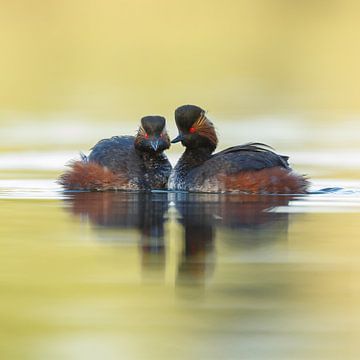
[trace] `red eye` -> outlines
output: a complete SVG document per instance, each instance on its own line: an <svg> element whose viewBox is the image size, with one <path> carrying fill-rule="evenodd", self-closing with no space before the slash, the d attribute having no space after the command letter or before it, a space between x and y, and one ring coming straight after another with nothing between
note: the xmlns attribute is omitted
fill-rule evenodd
<svg viewBox="0 0 360 360"><path fill-rule="evenodd" d="M192 126L189 130L189 132L193 134L194 133L196 132L196 129L193 127Z"/></svg>
<svg viewBox="0 0 360 360"><path fill-rule="evenodd" d="M149 136L146 132L145 137L147 140L149 137Z"/></svg>

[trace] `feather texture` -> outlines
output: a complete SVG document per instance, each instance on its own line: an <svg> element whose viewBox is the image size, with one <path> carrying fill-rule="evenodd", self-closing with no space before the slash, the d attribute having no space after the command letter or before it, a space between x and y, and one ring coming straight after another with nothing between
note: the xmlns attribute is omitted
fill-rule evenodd
<svg viewBox="0 0 360 360"><path fill-rule="evenodd" d="M279 167L274 167L272 168L268 168L257 171L244 171L231 175L219 175L218 179L219 179L220 188L228 192L240 192L252 194L301 194L306 193L306 190L309 184L306 178L286 169Z"/></svg>
<svg viewBox="0 0 360 360"><path fill-rule="evenodd" d="M211 141L214 145L215 146L217 146L218 142L218 140L215 129L211 121L206 117L204 112L202 112L200 116L193 125L193 127L195 130L197 134L206 138Z"/></svg>
<svg viewBox="0 0 360 360"><path fill-rule="evenodd" d="M127 182L120 174L116 174L104 167L94 162L74 161L69 165L70 169L60 176L59 183L67 189L72 190L84 190L101 191L122 189L127 186Z"/></svg>

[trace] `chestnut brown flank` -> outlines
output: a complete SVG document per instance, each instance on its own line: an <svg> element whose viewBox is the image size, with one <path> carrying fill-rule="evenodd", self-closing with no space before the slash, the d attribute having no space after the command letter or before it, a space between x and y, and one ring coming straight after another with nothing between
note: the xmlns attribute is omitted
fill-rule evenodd
<svg viewBox="0 0 360 360"><path fill-rule="evenodd" d="M126 185L127 181L118 174L115 174L106 168L94 162L89 162L75 161L70 164L70 170L66 171L59 179L59 183L69 190L94 190L101 191L122 189Z"/></svg>
<svg viewBox="0 0 360 360"><path fill-rule="evenodd" d="M247 193L260 194L300 194L305 193L308 186L308 182L305 177L297 174L289 170L279 167L273 167L260 170L243 171L233 175L220 175L218 178L223 185L222 186L225 191L243 191Z"/></svg>

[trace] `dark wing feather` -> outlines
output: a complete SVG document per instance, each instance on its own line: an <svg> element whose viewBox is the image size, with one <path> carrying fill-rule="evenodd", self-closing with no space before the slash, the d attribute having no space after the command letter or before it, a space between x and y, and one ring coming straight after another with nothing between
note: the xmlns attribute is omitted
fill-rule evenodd
<svg viewBox="0 0 360 360"><path fill-rule="evenodd" d="M268 167L279 166L286 168L289 168L288 159L290 157L277 154L273 151L273 148L268 145L261 143L256 143L254 142L241 145L231 147L220 152L214 155L213 157L223 156L226 154L235 153L236 159L246 167L252 168L252 163L256 168L260 166L259 169Z"/></svg>
<svg viewBox="0 0 360 360"><path fill-rule="evenodd" d="M134 137L130 136L115 136L109 139L104 139L100 141L93 147L88 159L101 165L106 167L115 172L121 171L121 169L126 167L125 163L128 158L129 154L133 149L134 145Z"/></svg>
<svg viewBox="0 0 360 360"><path fill-rule="evenodd" d="M224 150L218 153L219 154L223 153L227 153L239 150L243 150L260 151L265 151L274 150L272 147L266 144L257 142L252 142L248 143L231 147Z"/></svg>
<svg viewBox="0 0 360 360"><path fill-rule="evenodd" d="M258 170L275 167L281 167L286 169L290 169L289 165L287 161L287 157L279 155L269 149L265 148L266 144L254 143L248 143L250 144L241 145L232 147L215 154L202 165L189 172L190 182L197 183L202 183L208 179L216 177L220 174L229 175L236 174L242 171L253 170Z"/></svg>

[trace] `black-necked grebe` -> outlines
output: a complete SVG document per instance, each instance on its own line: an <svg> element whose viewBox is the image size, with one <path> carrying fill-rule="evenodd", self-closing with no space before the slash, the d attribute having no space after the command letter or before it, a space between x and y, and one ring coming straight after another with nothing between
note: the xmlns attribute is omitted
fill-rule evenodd
<svg viewBox="0 0 360 360"><path fill-rule="evenodd" d="M168 186L168 190L180 190L198 192L239 192L251 194L293 194L306 193L308 182L305 177L292 171L288 163L288 157L277 154L269 149L267 145L259 143L251 143L232 147L212 155L217 146L218 140L213 124L205 115L205 111L196 105L184 105L175 110L175 120L180 134L172 142L180 142L187 148L170 175Z"/></svg>
<svg viewBox="0 0 360 360"><path fill-rule="evenodd" d="M72 162L68 171L61 175L59 181L66 189L73 190L90 190L95 191L118 190L143 190L166 189L168 179L172 167L163 151L170 147L170 140L165 127L165 118L160 116L146 116L141 119L141 125L136 136L115 136L109 139L103 139L96 144L88 157L84 156L82 160Z"/></svg>

